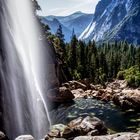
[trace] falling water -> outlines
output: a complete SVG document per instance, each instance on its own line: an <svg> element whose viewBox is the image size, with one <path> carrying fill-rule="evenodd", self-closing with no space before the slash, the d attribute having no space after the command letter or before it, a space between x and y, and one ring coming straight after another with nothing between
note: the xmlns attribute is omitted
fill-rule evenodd
<svg viewBox="0 0 140 140"><path fill-rule="evenodd" d="M51 123L49 117L46 104L45 93L47 89L47 59L48 59L47 55L47 51L45 45L42 40L39 40L39 36L40 32L35 18L32 11L31 0L0 0L0 27L2 34L1 38L3 42L2 45L4 54L4 58L0 60L0 72L3 90L3 95L4 124L4 128L9 138L13 139L19 135L24 134L31 134L37 139L41 139L46 133Z"/></svg>

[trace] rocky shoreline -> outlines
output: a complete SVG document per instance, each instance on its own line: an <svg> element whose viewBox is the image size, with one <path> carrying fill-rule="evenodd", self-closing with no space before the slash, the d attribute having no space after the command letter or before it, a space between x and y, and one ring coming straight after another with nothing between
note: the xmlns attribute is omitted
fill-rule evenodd
<svg viewBox="0 0 140 140"><path fill-rule="evenodd" d="M67 125L59 124L53 125L48 133L43 139L46 140L140 140L140 133L122 132L123 133L110 134L107 130L106 126L105 126L103 121L96 117L92 117L88 116L84 118L80 117L76 119L75 119L68 124ZM33 136L29 135L21 135L14 139L17 140L35 140L35 138ZM7 136L2 132L0 132L0 140L9 140Z"/></svg>
<svg viewBox="0 0 140 140"><path fill-rule="evenodd" d="M94 85L85 80L81 81L70 81L66 83L63 84L59 89L60 90L54 89L50 90L49 93L48 98L58 103L71 101L75 98L83 98L87 99L88 98L101 100L106 102L110 102L111 101L116 105L125 110L134 109L132 110L137 110L140 106L140 90L139 88L135 89L129 88L127 82L123 80L116 80L112 82L108 83L107 82L105 88L101 85ZM66 125L62 124L56 124L51 127L50 130L44 138L46 140L140 140L140 132L138 131L137 133L125 132L113 134L110 133L106 127L103 121L98 118L94 116L89 116L85 117L78 117L78 118L71 121ZM30 135L24 135L16 138L15 140L36 140ZM0 140L8 140L8 139L1 131L0 136Z"/></svg>
<svg viewBox="0 0 140 140"><path fill-rule="evenodd" d="M81 81L70 81L66 83L64 83L60 89L64 89L68 91L69 91L69 96L71 91L71 98L73 94L74 96L74 98L91 98L95 99L95 98L103 101L110 102L108 101L113 101L114 104L121 107L123 109L139 109L140 105L140 88L134 89L129 87L126 81L124 80L116 80L110 83L106 83L106 86L104 87L101 85L95 85L91 84L85 80ZM65 93L64 90L63 92ZM60 93L61 95L61 92Z"/></svg>

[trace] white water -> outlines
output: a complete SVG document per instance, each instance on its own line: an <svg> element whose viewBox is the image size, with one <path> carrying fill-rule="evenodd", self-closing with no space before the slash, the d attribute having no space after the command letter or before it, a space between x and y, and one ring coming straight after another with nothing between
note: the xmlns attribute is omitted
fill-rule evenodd
<svg viewBox="0 0 140 140"><path fill-rule="evenodd" d="M4 126L6 133L9 137L9 138L13 139L19 135L24 134L31 134L37 139L41 139L46 133L49 128L51 123L48 112L47 106L44 98L45 92L47 88L46 76L45 71L47 71L47 66L44 61L44 59L47 59L46 54L44 51L44 44L39 38L39 34L40 32L35 19L32 12L32 6L30 0L1 0L0 3L2 8L2 12L0 14L2 30L4 45L5 54L6 58L4 66L0 70L2 76L4 91L3 99L4 113Z"/></svg>

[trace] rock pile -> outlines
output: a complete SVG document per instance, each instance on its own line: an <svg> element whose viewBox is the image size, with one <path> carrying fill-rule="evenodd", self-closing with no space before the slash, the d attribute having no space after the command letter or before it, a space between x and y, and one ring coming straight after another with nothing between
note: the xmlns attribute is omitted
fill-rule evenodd
<svg viewBox="0 0 140 140"><path fill-rule="evenodd" d="M45 140L51 140L55 138L59 138L72 139L78 136L85 136L83 135L95 136L100 135L107 134L107 128L105 127L103 122L99 119L95 117L90 117L88 116L84 118L80 117L72 121L67 125L60 124L56 125L53 126L49 133L45 136Z"/></svg>
<svg viewBox="0 0 140 140"><path fill-rule="evenodd" d="M64 86L59 89L64 88L68 90L73 94L75 98L94 98L105 101L112 101L117 105L125 109L130 109L130 108L134 109L138 109L140 106L140 89L133 89L127 86L127 82L123 80L115 80L115 81L110 83L106 83L106 87L105 88L101 85L96 85L90 84L88 81L87 83L84 81L70 81L61 85ZM66 93L62 92L64 93L63 95Z"/></svg>

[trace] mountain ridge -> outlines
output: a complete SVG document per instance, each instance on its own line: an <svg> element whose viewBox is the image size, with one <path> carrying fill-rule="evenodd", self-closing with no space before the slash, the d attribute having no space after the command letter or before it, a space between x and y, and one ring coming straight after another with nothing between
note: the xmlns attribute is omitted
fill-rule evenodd
<svg viewBox="0 0 140 140"><path fill-rule="evenodd" d="M58 27L60 25L62 26L62 30L65 36L66 43L70 41L73 30L74 28L75 33L77 36L78 38L79 36L84 30L87 26L92 20L93 16L93 14L87 14L80 11L78 11L70 15L66 16L55 16L51 15L49 16L41 17L41 21L45 24L48 24L50 26L51 30L52 33L55 34ZM54 19L58 21L56 22L54 22Z"/></svg>
<svg viewBox="0 0 140 140"><path fill-rule="evenodd" d="M130 43L136 44L140 44L140 38L139 40L140 32L140 28L139 30L140 24L140 1L138 0L107 0L104 4L105 0L102 0L97 4L93 20L87 27L84 32L80 35L79 39L86 40L94 40L98 42L113 41L118 41L125 40ZM101 9L98 11L99 7Z"/></svg>

